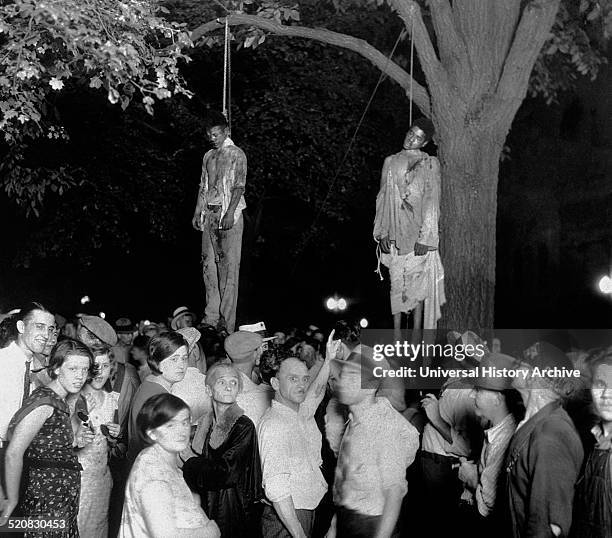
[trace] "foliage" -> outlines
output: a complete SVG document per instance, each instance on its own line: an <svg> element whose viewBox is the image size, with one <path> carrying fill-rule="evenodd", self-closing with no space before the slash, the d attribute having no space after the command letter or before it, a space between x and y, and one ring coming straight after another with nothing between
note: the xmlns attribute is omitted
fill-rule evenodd
<svg viewBox="0 0 612 538"><path fill-rule="evenodd" d="M78 170L71 173L63 168L49 169L43 165L35 169L24 165L22 159L30 141L40 137L62 140L67 137L56 104L57 97L67 86L88 87L104 91L109 102L125 108L137 97L151 115L155 101L179 94L189 95L179 72L179 61L188 59L183 50L191 43L183 25L167 21L161 16L166 9L146 0L126 0L119 2L112 0L16 0L0 4L0 129L4 136L6 156L2 167L4 188L11 197L35 210L45 192L54 184L60 193L65 187L78 182Z"/></svg>
<svg viewBox="0 0 612 538"><path fill-rule="evenodd" d="M582 0L578 2L571 0L562 2L549 40L545 45L534 67L530 81L529 91L531 96L541 95L548 104L555 102L562 93L572 89L579 78L584 75L593 81L606 61L605 53L607 41L612 34L612 1Z"/></svg>

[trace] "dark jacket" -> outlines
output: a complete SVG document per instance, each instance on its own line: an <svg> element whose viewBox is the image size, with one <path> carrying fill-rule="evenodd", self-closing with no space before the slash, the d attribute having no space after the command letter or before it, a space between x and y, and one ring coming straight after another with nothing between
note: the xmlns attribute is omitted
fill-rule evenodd
<svg viewBox="0 0 612 538"><path fill-rule="evenodd" d="M584 455L580 438L569 416L561 406L561 402L554 402L545 406L517 430L510 443L506 460L505 492L507 513L513 538L549 538L553 536L550 525L554 524L561 527L563 537L569 534L572 516L572 506L575 486L581 467Z"/></svg>
<svg viewBox="0 0 612 538"><path fill-rule="evenodd" d="M183 467L184 479L191 489L200 495L203 508L209 518L215 520L221 531L222 538L258 536L259 530L259 513L256 503L264 497L262 486L261 467L255 428L253 423L245 414L234 420L230 419L225 426L225 438L215 449L211 445L211 438L214 427L212 423L207 434L202 455L188 460ZM241 414L241 408L235 406Z"/></svg>

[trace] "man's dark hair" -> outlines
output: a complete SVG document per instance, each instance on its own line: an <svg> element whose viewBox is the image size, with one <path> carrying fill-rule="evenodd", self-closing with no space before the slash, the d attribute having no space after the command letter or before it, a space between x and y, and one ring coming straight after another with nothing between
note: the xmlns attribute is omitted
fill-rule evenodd
<svg viewBox="0 0 612 538"><path fill-rule="evenodd" d="M281 365L285 360L295 356L289 350L282 347L271 347L264 351L260 359L259 369L262 380L269 384L272 377L275 377L280 369Z"/></svg>
<svg viewBox="0 0 612 538"><path fill-rule="evenodd" d="M44 306L38 302L29 302L22 306L19 312L15 314L15 321L20 321L27 322L32 316L34 312L38 310L43 312L52 313Z"/></svg>
<svg viewBox="0 0 612 538"><path fill-rule="evenodd" d="M226 117L221 113L215 112L211 112L206 118L205 123L205 127L207 131L215 127L219 127L226 128L228 127L228 123Z"/></svg>
<svg viewBox="0 0 612 538"><path fill-rule="evenodd" d="M148 349L151 339L151 337L144 335L139 335L134 338L134 339L131 346L139 349L147 353L148 353Z"/></svg>
<svg viewBox="0 0 612 538"><path fill-rule="evenodd" d="M336 323L334 329L334 339L338 339L340 340L351 349L360 344L361 327L359 323L355 318L351 320L341 320Z"/></svg>
<svg viewBox="0 0 612 538"><path fill-rule="evenodd" d="M416 127L420 129L426 136L427 141L430 141L433 137L435 133L435 129L433 123L430 119L425 117L421 117L414 121L411 127Z"/></svg>

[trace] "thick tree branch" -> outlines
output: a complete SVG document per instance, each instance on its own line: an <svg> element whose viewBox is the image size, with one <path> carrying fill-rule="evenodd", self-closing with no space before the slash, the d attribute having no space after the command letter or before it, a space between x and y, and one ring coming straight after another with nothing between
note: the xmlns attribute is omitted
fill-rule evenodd
<svg viewBox="0 0 612 538"><path fill-rule="evenodd" d="M457 104L461 99L457 87L451 83L450 76L438 58L429 33L425 25L419 5L414 0L389 0L389 4L396 11L408 30L412 35L422 71L424 72L432 103L432 107L436 110L431 112L437 131L443 125L453 121L453 117L457 115L457 107L450 104Z"/></svg>
<svg viewBox="0 0 612 538"><path fill-rule="evenodd" d="M466 45L458 32L449 0L429 0L430 11L435 32L440 56L442 63L453 79L454 81L458 81L465 72L469 69L469 65Z"/></svg>
<svg viewBox="0 0 612 538"><path fill-rule="evenodd" d="M442 84L446 85L447 78L444 69L437 56L429 34L423 20L421 10L417 3L412 0L389 0L389 4L398 14L404 23L409 32L413 32L412 36L417 50L420 63L422 69L425 74L429 88L433 90L434 84Z"/></svg>
<svg viewBox="0 0 612 538"><path fill-rule="evenodd" d="M511 47L507 57L497 89L497 96L502 99L514 100L518 99L522 100L527 93L529 78L536 60L549 34L559 8L560 0L531 0L524 9Z"/></svg>
<svg viewBox="0 0 612 538"><path fill-rule="evenodd" d="M321 28L310 28L298 26L288 26L280 24L272 20L256 16L237 13L232 13L228 18L229 24L233 26L242 25L255 27L282 36L306 38L347 49L357 53L368 60L379 69L408 92L410 85L411 77L409 73L400 66L388 58L365 40ZM430 100L427 90L413 79L412 83L414 104L426 115L430 116ZM225 22L219 19L202 24L191 32L191 38L194 43L207 34L222 28Z"/></svg>

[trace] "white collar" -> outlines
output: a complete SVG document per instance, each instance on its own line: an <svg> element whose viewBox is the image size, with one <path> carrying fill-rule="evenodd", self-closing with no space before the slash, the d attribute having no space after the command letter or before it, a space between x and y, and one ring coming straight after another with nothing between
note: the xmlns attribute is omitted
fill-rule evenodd
<svg viewBox="0 0 612 538"><path fill-rule="evenodd" d="M489 443L493 443L498 436L507 428L513 427L511 428L515 429L516 425L516 421L512 413L509 413L503 420L496 425L489 428L485 430L485 434L486 438Z"/></svg>

